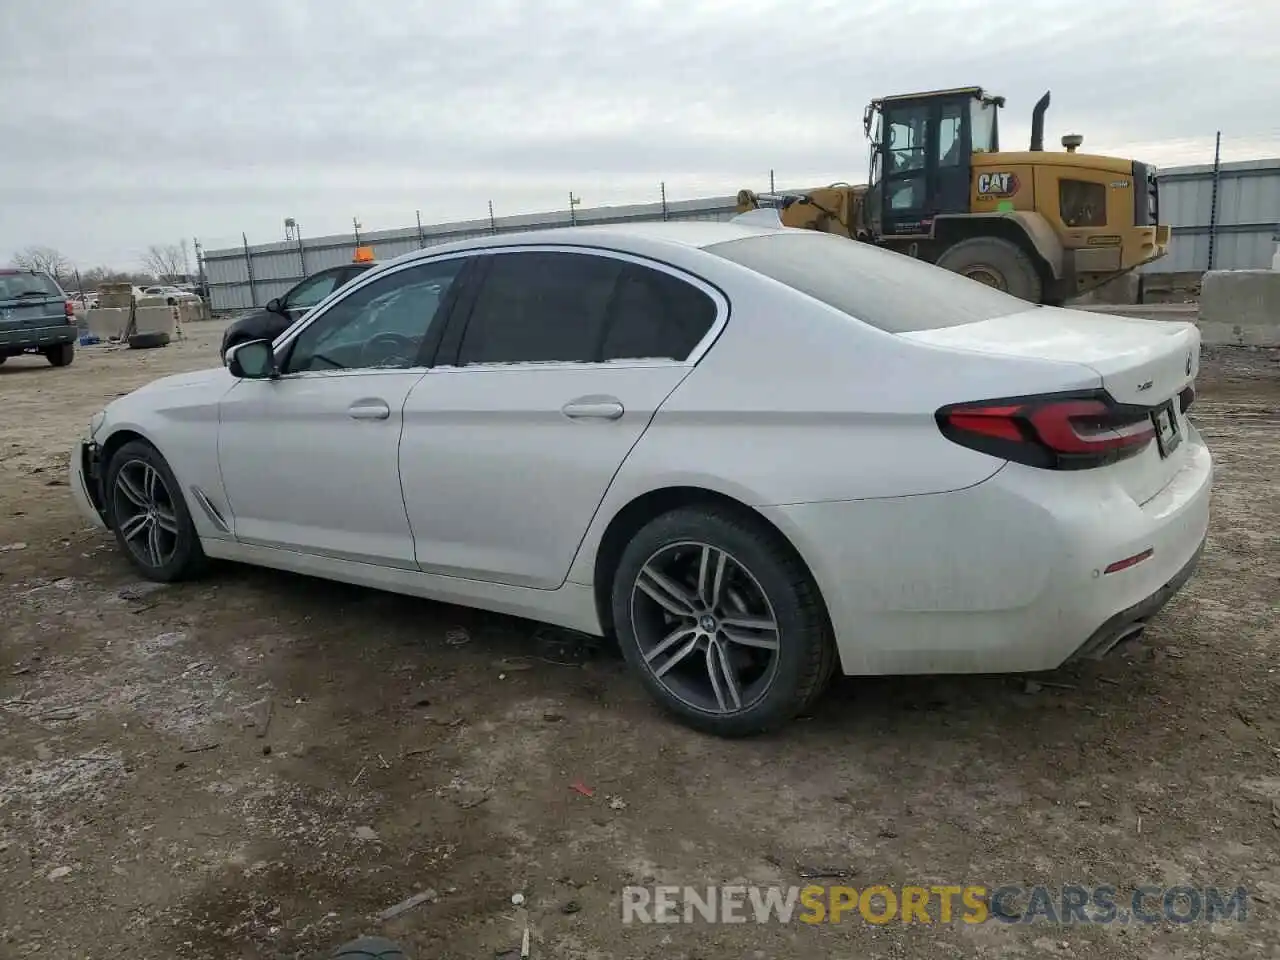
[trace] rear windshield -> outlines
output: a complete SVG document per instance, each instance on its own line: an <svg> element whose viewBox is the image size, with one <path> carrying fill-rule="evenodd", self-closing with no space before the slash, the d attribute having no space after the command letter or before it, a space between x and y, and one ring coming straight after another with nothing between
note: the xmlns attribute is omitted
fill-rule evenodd
<svg viewBox="0 0 1280 960"><path fill-rule="evenodd" d="M0 300L24 298L35 299L37 295L62 299L64 294L53 280L44 274L26 273L0 273Z"/></svg>
<svg viewBox="0 0 1280 960"><path fill-rule="evenodd" d="M785 284L847 314L887 332L897 333L946 327L981 321L1032 309L1032 304L960 275L901 254L826 233L796 230L767 234L709 245L705 250Z"/></svg>

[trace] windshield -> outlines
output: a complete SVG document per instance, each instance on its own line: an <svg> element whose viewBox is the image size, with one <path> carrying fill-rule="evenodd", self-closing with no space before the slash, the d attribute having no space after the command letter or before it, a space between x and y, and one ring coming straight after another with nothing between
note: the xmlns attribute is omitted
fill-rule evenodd
<svg viewBox="0 0 1280 960"><path fill-rule="evenodd" d="M784 284L881 330L896 333L956 326L1032 310L1032 304L968 278L907 256L830 234L812 231L786 231L709 245L706 250Z"/></svg>
<svg viewBox="0 0 1280 960"><path fill-rule="evenodd" d="M63 293L54 281L46 275L33 273L9 273L0 275L0 300L24 298L34 298L38 296L53 298L63 298Z"/></svg>

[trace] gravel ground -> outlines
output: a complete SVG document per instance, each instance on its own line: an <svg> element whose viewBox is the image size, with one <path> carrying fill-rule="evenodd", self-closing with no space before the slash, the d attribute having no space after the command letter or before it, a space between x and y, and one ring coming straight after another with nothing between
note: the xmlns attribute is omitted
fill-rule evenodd
<svg viewBox="0 0 1280 960"><path fill-rule="evenodd" d="M160 375L213 364L220 324L207 323L164 350L83 349L66 370L23 357L0 369L0 957L312 958L360 931L400 937L419 959L516 956L527 925L532 958L1025 957L1194 959L1280 956L1280 700L1276 659L1280 597L1280 362L1267 351L1207 349L1194 417L1214 448L1219 470L1209 542L1200 572L1125 656L1039 678L928 678L840 681L813 716L776 736L737 743L705 738L660 718L607 643L583 644L525 622L266 571L226 566L200 582L165 588L138 582L109 539L85 527L63 480L68 447L104 402ZM1065 926L1044 923L623 926L619 894L625 884L795 883L815 868L852 884L1138 884L1248 887L1254 894L1244 923ZM418 893L421 902L387 921L376 915Z"/></svg>

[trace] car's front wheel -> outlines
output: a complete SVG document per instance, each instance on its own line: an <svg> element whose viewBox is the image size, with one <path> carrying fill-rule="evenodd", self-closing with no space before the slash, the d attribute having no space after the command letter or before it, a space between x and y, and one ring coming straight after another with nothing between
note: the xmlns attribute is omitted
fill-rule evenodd
<svg viewBox="0 0 1280 960"><path fill-rule="evenodd" d="M736 512L713 507L680 508L650 521L625 548L613 582L612 607L614 623L625 658L660 704L692 727L723 736L742 736L764 732L783 725L808 708L823 691L835 666L834 642L819 591L802 562L775 531Z"/></svg>
<svg viewBox="0 0 1280 960"><path fill-rule="evenodd" d="M104 491L110 526L130 562L149 580L171 582L195 576L205 565L205 556L177 480L164 458L153 446L143 441L129 441L114 453L107 467Z"/></svg>

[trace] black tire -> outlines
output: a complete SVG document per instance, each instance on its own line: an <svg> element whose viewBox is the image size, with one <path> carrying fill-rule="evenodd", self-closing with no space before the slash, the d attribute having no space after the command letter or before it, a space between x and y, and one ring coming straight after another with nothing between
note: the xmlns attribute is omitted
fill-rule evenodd
<svg viewBox="0 0 1280 960"><path fill-rule="evenodd" d="M70 365L74 359L75 347L73 343L66 343L54 347L46 348L43 352L50 364L56 367L64 367Z"/></svg>
<svg viewBox="0 0 1280 960"><path fill-rule="evenodd" d="M103 491L106 507L107 521L127 559L145 578L159 582L174 582L196 576L205 568L207 562L179 483L162 455L146 441L137 440L125 443L112 456L107 466ZM145 544L131 542L126 528L147 509L142 500L150 500L152 517L142 535L148 537ZM153 470L164 489L147 489L147 480L138 480L138 474L146 474L146 468ZM150 538L151 529L158 529L155 541L160 562L151 562L145 555L153 542ZM122 487L121 473L129 469Z"/></svg>
<svg viewBox="0 0 1280 960"><path fill-rule="evenodd" d="M170 342L170 335L166 332L132 334L128 339L128 346L133 349L143 349L167 346Z"/></svg>
<svg viewBox="0 0 1280 960"><path fill-rule="evenodd" d="M777 729L811 708L827 687L837 660L834 640L820 592L800 559L782 538L763 523L730 510L711 506L678 508L651 521L636 534L624 550L612 583L611 603L616 633L626 660L659 705L694 729L726 737L749 736ZM649 645L650 657L657 659L655 639L666 634L668 644L679 619L658 609L638 580L647 564L672 556L678 563L681 551L701 551L703 547L724 553L743 576L737 574L743 595L757 589L776 627L776 649L762 652L718 639L727 656L746 666L734 684L740 702L729 710L710 677L713 658L706 639L681 661L678 669L669 667L673 681L660 680L647 661L641 644ZM695 692L700 670L720 705L701 705ZM724 612L717 603L713 618L725 617L725 625L708 627L721 639L730 616L755 616L745 610ZM700 631L702 621L695 615L682 618L692 622L686 629ZM683 694L668 687L686 684ZM687 642L681 639L676 646L682 650ZM687 578L681 586L692 591ZM768 656L767 668L759 661ZM687 671L688 679L676 675Z"/></svg>
<svg viewBox="0 0 1280 960"><path fill-rule="evenodd" d="M1026 251L1014 243L997 237L975 237L958 243L947 249L937 260L937 265L995 287L1032 303L1042 303L1043 291L1042 280L1036 265Z"/></svg>
<svg viewBox="0 0 1280 960"><path fill-rule="evenodd" d="M407 955L398 944L380 937L362 937L339 946L331 956L331 960L408 960Z"/></svg>

